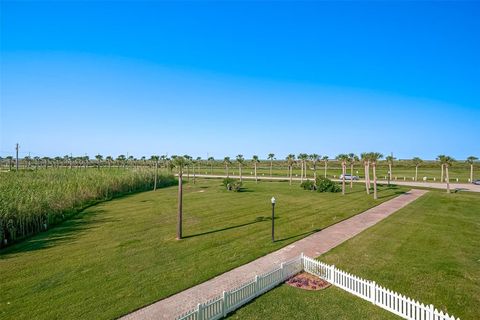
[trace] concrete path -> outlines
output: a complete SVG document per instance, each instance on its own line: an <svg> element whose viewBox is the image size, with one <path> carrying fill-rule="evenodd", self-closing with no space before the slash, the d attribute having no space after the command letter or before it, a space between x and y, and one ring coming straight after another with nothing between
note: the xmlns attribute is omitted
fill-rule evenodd
<svg viewBox="0 0 480 320"><path fill-rule="evenodd" d="M123 317L122 319L173 319L180 314L193 308L199 303L219 295L224 291L230 290L251 279L256 275L269 271L276 265L299 256L303 252L306 256L316 257L326 252L375 224L420 197L428 191L414 189L408 192L353 217L338 223L269 254L198 285L183 291Z"/></svg>
<svg viewBox="0 0 480 320"><path fill-rule="evenodd" d="M434 182L413 181L405 180L407 181L399 180L393 181L392 179L391 184L398 185L402 185L416 187L422 187L429 188L442 189L446 190L446 183ZM476 185L469 183L450 183L450 188L453 193L455 190L475 192L480 192L480 185ZM290 179L288 177L276 176L271 177L269 176L258 176L258 180L283 181L287 181ZM196 177L201 178L224 178L227 176L223 175L197 174ZM253 180L256 178L250 174L242 175L242 179L249 180ZM378 183L382 184L386 184L388 182L385 180L380 180L379 178ZM297 177L292 177L292 181L299 181L302 179ZM230 177L235 179L239 179L239 175L230 175ZM354 183L364 183L364 180L358 180ZM338 182L342 180L336 179L331 179ZM190 173L190 180L194 176ZM347 181L347 185L351 182ZM186 176L184 173L184 179ZM313 179L311 176L309 179Z"/></svg>

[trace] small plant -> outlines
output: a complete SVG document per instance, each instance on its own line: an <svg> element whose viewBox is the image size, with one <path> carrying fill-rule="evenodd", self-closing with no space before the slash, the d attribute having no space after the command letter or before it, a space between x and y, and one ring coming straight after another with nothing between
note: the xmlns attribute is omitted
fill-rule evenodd
<svg viewBox="0 0 480 320"><path fill-rule="evenodd" d="M236 192L240 191L242 186L242 182L239 181L231 178L225 178L223 181L223 185L225 186L227 190Z"/></svg>
<svg viewBox="0 0 480 320"><path fill-rule="evenodd" d="M318 192L337 192L341 191L341 188L336 183L331 180L327 178L321 177L317 177L316 182L316 187Z"/></svg>

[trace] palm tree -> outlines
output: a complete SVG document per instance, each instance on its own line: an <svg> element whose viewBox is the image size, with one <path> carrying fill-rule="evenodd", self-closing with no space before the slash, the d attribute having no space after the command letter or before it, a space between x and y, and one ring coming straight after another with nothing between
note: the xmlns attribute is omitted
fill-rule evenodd
<svg viewBox="0 0 480 320"><path fill-rule="evenodd" d="M108 156L104 159L107 161L109 168L111 167L111 162L112 164L113 160L112 156Z"/></svg>
<svg viewBox="0 0 480 320"><path fill-rule="evenodd" d="M100 166L100 162L103 160L103 156L99 154L95 155L95 156L97 163L97 167L99 170Z"/></svg>
<svg viewBox="0 0 480 320"><path fill-rule="evenodd" d="M359 161L359 158L354 153L350 153L349 155L348 153L348 162L350 165L351 176L350 183L350 187L353 188L353 176L354 164Z"/></svg>
<svg viewBox="0 0 480 320"><path fill-rule="evenodd" d="M259 163L259 159L257 155L253 155L252 160L254 167L255 182L258 183L257 174L257 164Z"/></svg>
<svg viewBox="0 0 480 320"><path fill-rule="evenodd" d="M364 171L365 179L364 177L365 182L366 192L368 194L370 194L370 190L369 171L370 158L369 160L370 153L361 153L361 161L363 162L364 166Z"/></svg>
<svg viewBox="0 0 480 320"><path fill-rule="evenodd" d="M444 182L444 161L446 156L444 155L438 155L436 159L436 160L440 162L441 166L441 177L440 181L443 182Z"/></svg>
<svg viewBox="0 0 480 320"><path fill-rule="evenodd" d="M336 160L340 161L342 166L342 195L345 195L345 182L346 168L346 164L349 159L349 156L346 154L339 154L336 158Z"/></svg>
<svg viewBox="0 0 480 320"><path fill-rule="evenodd" d="M240 154L236 156L236 160L238 164L239 168L240 182L242 182L242 167L244 164L245 158L244 160L243 155Z"/></svg>
<svg viewBox="0 0 480 320"><path fill-rule="evenodd" d="M213 169L214 157L208 157L208 159L207 160L210 165L210 170L211 168L210 172L211 176L213 173Z"/></svg>
<svg viewBox="0 0 480 320"><path fill-rule="evenodd" d="M225 165L226 173L227 178L229 178L229 165L231 164L231 160L230 157L226 156L228 157L224 157L223 164Z"/></svg>
<svg viewBox="0 0 480 320"><path fill-rule="evenodd" d="M185 165L187 170L187 179L189 182L190 175L188 174L190 174L189 170L192 158L192 157L188 155L184 155L183 158L185 159L186 163Z"/></svg>
<svg viewBox="0 0 480 320"><path fill-rule="evenodd" d="M314 153L309 155L309 158L312 163L313 168L314 172L314 181L316 181L316 176L317 178L316 171L317 164L320 160L320 156L319 155Z"/></svg>
<svg viewBox="0 0 480 320"><path fill-rule="evenodd" d="M293 154L289 154L286 158L287 163L288 167L289 177L289 183L291 186L292 182L292 168L295 162L295 155Z"/></svg>
<svg viewBox="0 0 480 320"><path fill-rule="evenodd" d="M304 153L300 153L297 158L299 161L300 159L301 167L301 182L303 182L304 175L306 178L306 162L308 159L308 154Z"/></svg>
<svg viewBox="0 0 480 320"><path fill-rule="evenodd" d="M412 161L415 166L415 181L417 181L418 177L418 169L419 165L424 161L422 159L418 157L414 157L412 160Z"/></svg>
<svg viewBox="0 0 480 320"><path fill-rule="evenodd" d="M474 182L473 181L474 165L475 161L479 160L478 159L477 157L473 156L469 156L466 161L466 163L470 164L470 182Z"/></svg>
<svg viewBox="0 0 480 320"><path fill-rule="evenodd" d="M393 161L396 159L392 156L394 155L390 155L384 158L387 162L389 167L388 178L388 185L390 185L390 181L392 180L392 171Z"/></svg>
<svg viewBox="0 0 480 320"><path fill-rule="evenodd" d="M447 188L447 193L450 193L449 176L449 172L448 170L450 166L452 166L455 161L456 160L449 156L443 156L441 159L442 168L443 166L445 169L445 180Z"/></svg>
<svg viewBox="0 0 480 320"><path fill-rule="evenodd" d="M125 167L125 163L126 159L125 155L122 154L120 155L116 158L116 160L119 164L123 164L124 168Z"/></svg>
<svg viewBox="0 0 480 320"><path fill-rule="evenodd" d="M272 177L273 159L274 161L275 157L275 154L271 153L268 154L268 158L270 161L270 177Z"/></svg>
<svg viewBox="0 0 480 320"><path fill-rule="evenodd" d="M198 172L201 173L201 165L202 159L201 157L197 157L196 160L198 167Z"/></svg>
<svg viewBox="0 0 480 320"><path fill-rule="evenodd" d="M158 169L159 156L157 155L152 155L150 158L151 161L154 161L155 165L154 185L154 189L153 190L155 191L157 187L157 183Z"/></svg>
<svg viewBox="0 0 480 320"><path fill-rule="evenodd" d="M322 159L322 161L324 161L324 176L326 179L327 175L327 169L329 157L327 156L323 156Z"/></svg>
<svg viewBox="0 0 480 320"><path fill-rule="evenodd" d="M178 195L177 228L177 240L183 239L182 238L182 230L183 208L183 184L182 186L183 178L183 170L186 165L187 165L187 161L184 157L178 156L176 156L173 160L172 162L173 166L177 168L178 172L179 183L178 184Z"/></svg>
<svg viewBox="0 0 480 320"><path fill-rule="evenodd" d="M374 199L378 199L377 192L377 184L376 167L377 161L384 157L383 156L381 153L379 153L373 152L369 154L369 160L371 161L373 173L373 177L374 181L373 180L374 190Z"/></svg>

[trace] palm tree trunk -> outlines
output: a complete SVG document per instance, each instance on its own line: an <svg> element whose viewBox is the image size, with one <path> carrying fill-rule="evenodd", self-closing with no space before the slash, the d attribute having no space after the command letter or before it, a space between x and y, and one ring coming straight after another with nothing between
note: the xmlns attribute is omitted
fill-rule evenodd
<svg viewBox="0 0 480 320"><path fill-rule="evenodd" d="M350 168L351 170L351 175L350 188L353 188L353 165L352 163Z"/></svg>
<svg viewBox="0 0 480 320"><path fill-rule="evenodd" d="M315 163L313 168L314 170L314 181L316 181L316 176L317 178L316 171L316 165Z"/></svg>
<svg viewBox="0 0 480 320"><path fill-rule="evenodd" d="M367 162L367 179L368 187L370 190L371 186L370 173L370 162Z"/></svg>
<svg viewBox="0 0 480 320"><path fill-rule="evenodd" d="M393 164L389 163L389 181L393 180L392 179L392 165Z"/></svg>
<svg viewBox="0 0 480 320"><path fill-rule="evenodd" d="M257 176L257 164L255 163L254 167L255 181L257 183L258 183Z"/></svg>
<svg viewBox="0 0 480 320"><path fill-rule="evenodd" d="M155 191L157 187L157 183L158 169L158 161L156 161L155 164L155 170L154 185L154 191Z"/></svg>
<svg viewBox="0 0 480 320"><path fill-rule="evenodd" d="M183 239L182 238L182 223L183 207L182 209L183 201L183 196L182 175L182 169L180 169L178 177L179 177L178 194L178 207L177 228L177 240Z"/></svg>
<svg viewBox="0 0 480 320"><path fill-rule="evenodd" d="M442 163L441 168L441 180L439 181L444 182L444 166Z"/></svg>
<svg viewBox="0 0 480 320"><path fill-rule="evenodd" d="M472 184L473 180L473 164L471 164L470 177L470 181Z"/></svg>
<svg viewBox="0 0 480 320"><path fill-rule="evenodd" d="M376 163L374 163L376 162L372 163L373 174L373 178L374 182L373 181L374 189L374 198L375 200L378 199L377 192L377 185L376 168Z"/></svg>
<svg viewBox="0 0 480 320"><path fill-rule="evenodd" d="M345 163L342 163L342 195L345 195L345 179L346 167Z"/></svg>
<svg viewBox="0 0 480 320"><path fill-rule="evenodd" d="M447 187L447 193L450 193L449 177L448 165L445 165L445 178L447 179L445 179Z"/></svg>
<svg viewBox="0 0 480 320"><path fill-rule="evenodd" d="M194 163L192 167L193 173L193 184L197 183L196 182L195 166L195 165Z"/></svg>
<svg viewBox="0 0 480 320"><path fill-rule="evenodd" d="M303 161L301 161L301 182L303 182L303 173L304 165Z"/></svg>
<svg viewBox="0 0 480 320"><path fill-rule="evenodd" d="M242 168L240 164L239 166L239 170L240 178L240 182L242 182Z"/></svg>
<svg viewBox="0 0 480 320"><path fill-rule="evenodd" d="M272 171L273 165L273 161L271 161L270 166L270 177L272 177Z"/></svg>
<svg viewBox="0 0 480 320"><path fill-rule="evenodd" d="M417 179L418 177L418 166L416 166L415 169L415 181L419 180Z"/></svg>
<svg viewBox="0 0 480 320"><path fill-rule="evenodd" d="M229 177L229 168L227 164L226 166L226 175L228 179Z"/></svg>
<svg viewBox="0 0 480 320"><path fill-rule="evenodd" d="M366 193L369 194L370 194L370 191L368 183L368 166L367 162L365 162L364 167L364 171L365 179L364 177L365 183Z"/></svg>
<svg viewBox="0 0 480 320"><path fill-rule="evenodd" d="M292 185L292 167L290 164L289 169L289 185Z"/></svg>
<svg viewBox="0 0 480 320"><path fill-rule="evenodd" d="M306 180L307 178L307 161L304 161L304 176Z"/></svg>

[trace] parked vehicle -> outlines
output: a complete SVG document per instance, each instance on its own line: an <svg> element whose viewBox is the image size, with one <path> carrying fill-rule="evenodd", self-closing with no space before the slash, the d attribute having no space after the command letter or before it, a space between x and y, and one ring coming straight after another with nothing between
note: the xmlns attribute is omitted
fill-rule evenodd
<svg viewBox="0 0 480 320"><path fill-rule="evenodd" d="M480 180L474 180L472 183L476 185L480 185Z"/></svg>
<svg viewBox="0 0 480 320"><path fill-rule="evenodd" d="M345 180L359 180L359 177L358 176L354 176L353 174L353 176L349 174L346 174L345 176ZM343 175L344 174L340 175L339 179L342 180L343 180Z"/></svg>

